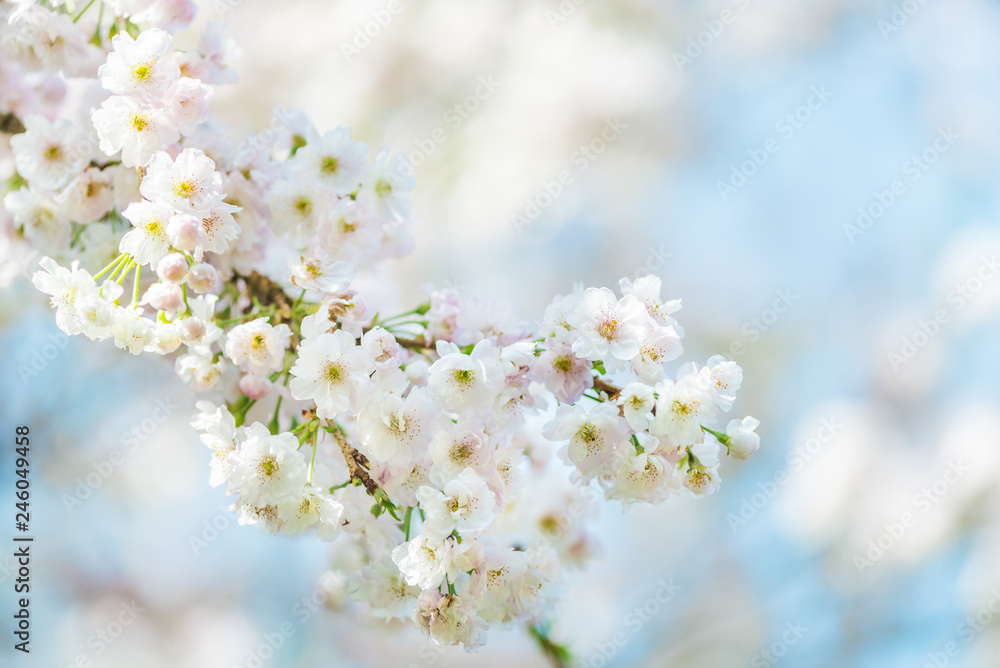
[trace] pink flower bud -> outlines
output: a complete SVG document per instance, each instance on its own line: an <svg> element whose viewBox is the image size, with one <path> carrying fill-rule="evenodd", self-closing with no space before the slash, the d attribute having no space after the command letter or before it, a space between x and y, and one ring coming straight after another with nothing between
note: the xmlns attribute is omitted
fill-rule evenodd
<svg viewBox="0 0 1000 668"><path fill-rule="evenodd" d="M205 263L198 263L190 268L188 278L188 283L194 291L200 294L211 292L216 292L221 286L221 280L217 271L212 265Z"/></svg>
<svg viewBox="0 0 1000 668"><path fill-rule="evenodd" d="M181 341L187 345L191 345L199 343L206 333L207 328L206 325L200 318L192 316L176 321Z"/></svg>
<svg viewBox="0 0 1000 668"><path fill-rule="evenodd" d="M186 214L179 214L171 217L167 225L166 232L171 245L178 249L188 251L193 251L199 241L202 228L202 222L194 216Z"/></svg>
<svg viewBox="0 0 1000 668"><path fill-rule="evenodd" d="M247 374L242 377L239 383L240 390L249 398L255 400L259 399L267 394L271 388L271 383L267 378L251 374Z"/></svg>
<svg viewBox="0 0 1000 668"><path fill-rule="evenodd" d="M183 283L188 271L188 264L184 256L179 253L171 253L163 258L158 264L156 270L159 277L162 281L167 281L177 283Z"/></svg>
<svg viewBox="0 0 1000 668"><path fill-rule="evenodd" d="M182 292L178 285L171 283L153 283L145 292L140 304L148 304L152 307L158 310L168 312L175 312L181 309L184 305Z"/></svg>

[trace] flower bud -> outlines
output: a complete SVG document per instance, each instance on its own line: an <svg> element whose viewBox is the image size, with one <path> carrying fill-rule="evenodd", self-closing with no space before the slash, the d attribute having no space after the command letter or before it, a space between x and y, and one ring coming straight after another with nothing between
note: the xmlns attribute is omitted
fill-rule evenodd
<svg viewBox="0 0 1000 668"><path fill-rule="evenodd" d="M247 374L242 377L239 383L240 390L249 398L255 400L259 399L267 394L270 390L272 384L267 378L253 374Z"/></svg>
<svg viewBox="0 0 1000 668"><path fill-rule="evenodd" d="M731 456L738 459L745 459L757 451L760 445L760 436L754 432L759 423L755 418L747 416L741 420L732 420L727 427L727 434L729 438L727 445Z"/></svg>
<svg viewBox="0 0 1000 668"><path fill-rule="evenodd" d="M187 345L191 345L199 343L206 333L207 328L206 325L200 318L194 316L181 319L176 322L182 342Z"/></svg>
<svg viewBox="0 0 1000 668"><path fill-rule="evenodd" d="M212 292L216 292L221 286L221 280L217 271L214 266L206 263L198 263L190 268L188 278L188 283L196 293L202 294Z"/></svg>
<svg viewBox="0 0 1000 668"><path fill-rule="evenodd" d="M192 215L184 214L179 214L171 217L167 225L166 230L168 238L172 246L181 250L189 251L193 251L200 239L202 224L200 220Z"/></svg>
<svg viewBox="0 0 1000 668"><path fill-rule="evenodd" d="M175 283L183 283L188 271L188 265L187 261L181 253L171 253L160 260L157 266L157 274L162 281L167 281Z"/></svg>
<svg viewBox="0 0 1000 668"><path fill-rule="evenodd" d="M172 313L180 310L184 306L182 291L178 285L171 283L154 283L146 290L140 304L148 304L152 307L158 310Z"/></svg>
<svg viewBox="0 0 1000 668"><path fill-rule="evenodd" d="M731 437L729 444L729 451L732 456L738 459L745 459L755 452L759 448L760 442L760 438L758 434L751 432L739 432Z"/></svg>

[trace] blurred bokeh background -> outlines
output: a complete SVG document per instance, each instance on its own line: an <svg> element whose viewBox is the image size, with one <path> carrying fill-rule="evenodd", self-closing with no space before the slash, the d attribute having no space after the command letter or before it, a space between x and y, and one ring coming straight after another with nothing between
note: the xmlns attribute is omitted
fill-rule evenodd
<svg viewBox="0 0 1000 668"><path fill-rule="evenodd" d="M725 353L744 365L746 379L737 410L762 420L763 448L745 464L724 466L722 491L710 499L631 509L603 506L595 528L603 550L586 571L572 574L553 629L586 667L996 667L1000 649L1000 204L1000 5L990 0L619 0L361 0L205 1L200 22L222 19L243 50L239 83L217 91L213 111L240 132L264 129L274 106L303 106L322 130L344 123L372 147L387 144L409 154L417 175L417 251L393 268L411 302L427 282L507 298L523 318L537 318L550 298L578 281L601 286L648 271L662 276L667 297L682 297L687 360ZM161 361L131 358L108 346L61 336L41 296L22 277L0 296L2 433L19 423L32 424L36 531L33 666L545 666L531 642L518 632L495 633L478 655L434 648L423 638L317 605L317 581L327 564L324 545L236 527L223 492L207 486L209 453L185 422L193 399ZM271 656L257 652L285 622L295 630ZM0 555L0 587L11 587L13 560ZM11 457L0 460L4 489L12 489ZM678 590L666 604L655 598L666 582ZM16 659L5 638L0 661Z"/></svg>

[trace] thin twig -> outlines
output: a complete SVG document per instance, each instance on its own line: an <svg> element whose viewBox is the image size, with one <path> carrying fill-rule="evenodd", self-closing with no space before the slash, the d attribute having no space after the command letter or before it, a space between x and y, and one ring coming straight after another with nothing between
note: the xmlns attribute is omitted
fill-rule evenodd
<svg viewBox="0 0 1000 668"><path fill-rule="evenodd" d="M605 393L609 396L609 401L613 403L617 398L621 392L621 389L599 377L595 377L593 386L596 391Z"/></svg>
<svg viewBox="0 0 1000 668"><path fill-rule="evenodd" d="M360 481L371 495L375 496L380 489L379 485L372 479L367 469L371 465L366 457L348 443L346 437L338 425L330 420L326 420L342 451L351 479Z"/></svg>
<svg viewBox="0 0 1000 668"><path fill-rule="evenodd" d="M420 340L396 337L395 336L397 342L401 347L413 350L433 350L434 346L426 344Z"/></svg>

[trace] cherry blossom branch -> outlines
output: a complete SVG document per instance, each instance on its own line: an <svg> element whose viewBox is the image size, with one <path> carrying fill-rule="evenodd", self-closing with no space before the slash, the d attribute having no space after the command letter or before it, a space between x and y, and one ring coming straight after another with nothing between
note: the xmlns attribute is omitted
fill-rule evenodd
<svg viewBox="0 0 1000 668"><path fill-rule="evenodd" d="M759 447L756 418L717 424L715 414L728 411L743 376L738 364L713 358L668 382L658 353L681 354L681 337L668 315L680 302L662 302L659 277L620 281L621 298L608 288L589 288L554 298L537 330L507 314L507 305L463 297L456 288L432 292L428 301L391 317L368 316L361 295L349 288L356 271L400 254L408 247L413 179L404 157L384 148L369 162L368 149L341 126L321 135L301 110L276 110L270 130L249 137L239 156L205 155L200 126L210 120L210 86L234 79L226 62L231 47L210 27L195 51L175 51L163 25L144 29L116 14L89 39L108 55L97 78L110 95L93 110L73 109L68 116L0 114L0 132L9 134L16 170L5 186L4 206L26 239L60 256L97 245L85 228L119 236L120 255L96 276L45 256L32 282L49 297L62 331L113 342L132 354L176 355L177 374L199 391L230 388L238 372L240 396L223 406L201 404L193 422L215 454L211 483L240 494L241 521L293 536L311 530L331 542L346 529L372 557L372 566L348 576L370 583L373 616L410 619L437 643L480 647L497 610L481 593L497 567L509 596L501 602L503 617L518 621L554 668L569 668L574 662L567 646L552 638L547 618L549 585L558 586L562 558L590 540L580 527L571 539L525 551L523 536L505 527L535 525L535 513L506 479L532 451L516 437L532 395L552 396L562 405L543 430L547 440L569 442L564 459L581 474L558 482L565 487L596 478L607 499L659 503L683 488L700 497L718 488L718 440L733 457L745 458ZM350 476L343 483L316 482L321 429L335 437ZM249 246L267 230L299 258L267 275ZM77 65L81 34L69 32L51 71L94 76L93 68ZM394 570L373 566L390 558L417 597L403 605L375 600L380 587L400 584ZM62 2L33 4L39 16L77 19L109 3L83 0L75 13ZM398 521L399 535L368 534L369 513L387 526L383 512ZM245 233L227 197L261 212ZM430 460L425 480L399 468L416 456ZM27 44L51 54L48 32L28 31ZM418 487L406 504L396 507L385 490ZM500 326L467 327L465 312ZM349 249L336 240L354 233L366 242ZM291 399L312 405L295 420ZM388 426L377 421L389 408L399 420ZM496 332L535 332L535 338L501 336ZM157 276L140 296L140 276ZM419 535L410 536L413 515L419 516ZM334 219L336 235L318 234ZM260 420L243 426L253 406ZM22 63L35 72L38 53ZM626 361L632 371L608 376ZM100 152L86 134L94 127ZM643 449L662 440L672 448ZM89 113L89 125L69 120ZM44 209L52 224L36 224ZM119 303L131 291L128 308Z"/></svg>
<svg viewBox="0 0 1000 668"><path fill-rule="evenodd" d="M371 476L369 472L370 463L366 456L348 443L346 436L340 425L331 420L326 420L329 430L334 436L340 447L349 471L350 481L354 484L361 484L375 500L378 508L387 512L398 521L403 521L396 513L397 507L391 500L388 495Z"/></svg>
<svg viewBox="0 0 1000 668"><path fill-rule="evenodd" d="M279 284L261 273L254 271L248 276L243 276L238 273L234 274L234 278L242 278L245 282L248 292L255 297L261 306L276 304L279 310L278 315L286 320L290 318L293 307L293 301ZM435 341L426 342L415 338L406 338L394 335L397 342L403 348L420 351L435 349ZM607 394L612 403L621 392L621 388L598 377L594 378L593 389ZM300 299L294 303L298 304Z"/></svg>
<svg viewBox="0 0 1000 668"><path fill-rule="evenodd" d="M234 272L234 278L243 280L250 295L255 298L258 304L264 307L273 305L277 307L274 324L290 320L292 313L293 301L280 285L269 277L254 270L248 275L244 275ZM252 309L252 305L244 309L244 315Z"/></svg>
<svg viewBox="0 0 1000 668"><path fill-rule="evenodd" d="M594 380L593 386L596 391L605 393L609 396L609 401L613 402L621 392L622 389L606 381L599 377L595 377Z"/></svg>
<svg viewBox="0 0 1000 668"><path fill-rule="evenodd" d="M382 491L378 484L372 479L367 469L370 465L369 459L349 444L344 433L339 426L331 420L327 420L330 429L342 451L352 481L359 481L373 497L376 493Z"/></svg>
<svg viewBox="0 0 1000 668"><path fill-rule="evenodd" d="M397 342L401 347L413 350L433 350L435 346L426 344L421 341L416 339L402 338L394 336Z"/></svg>

